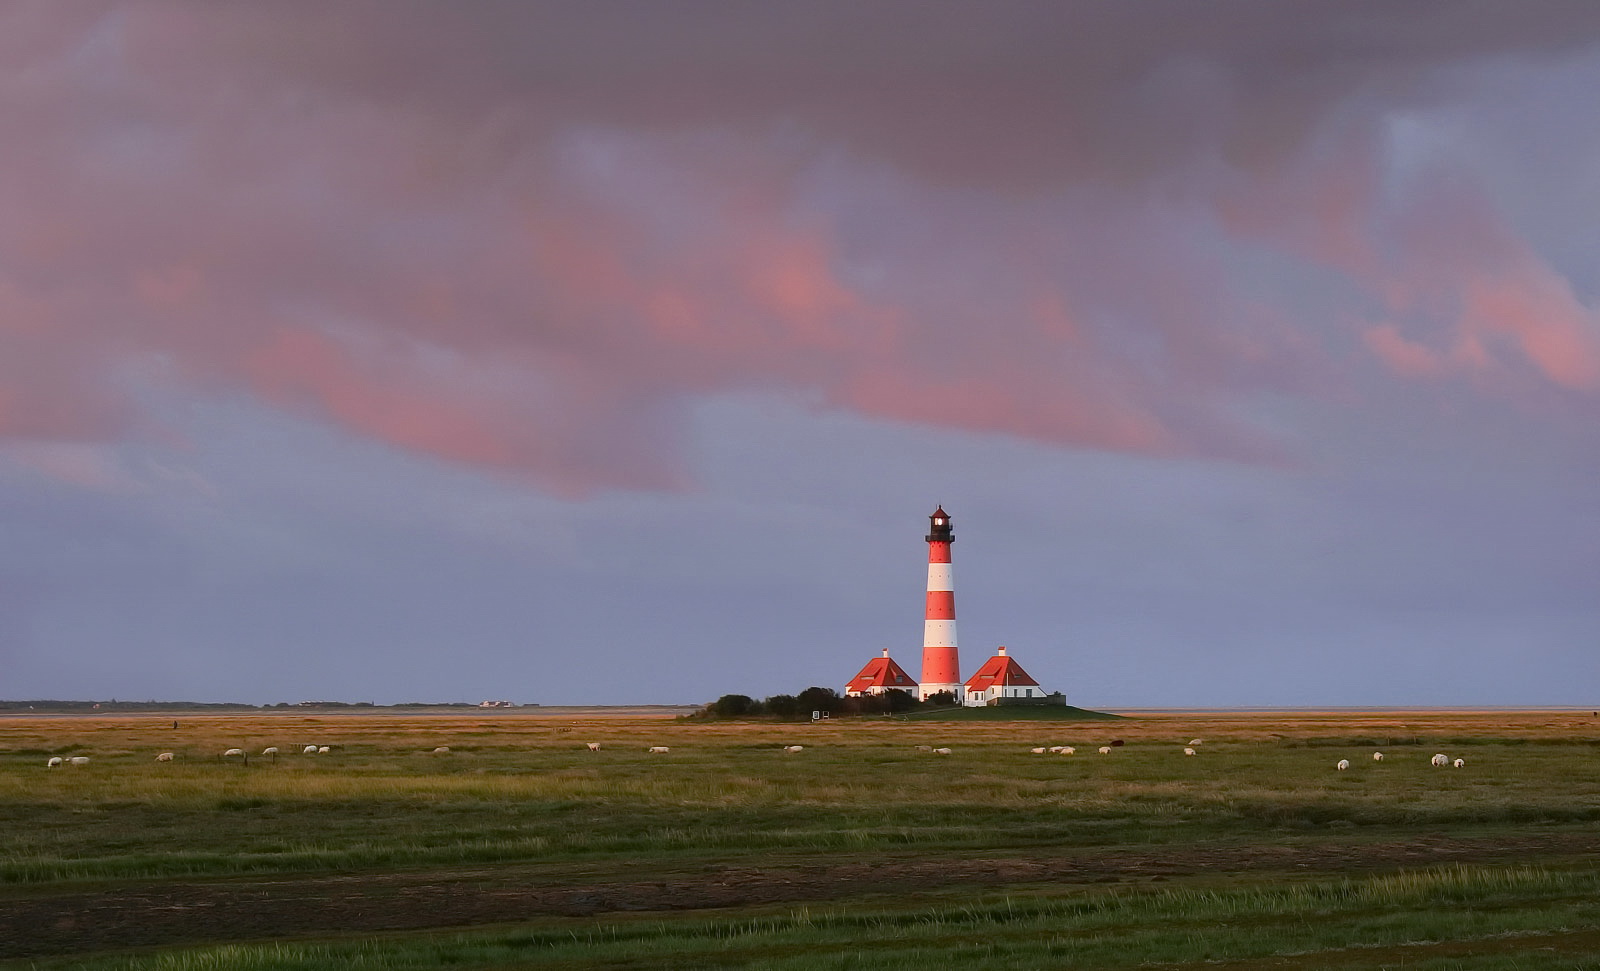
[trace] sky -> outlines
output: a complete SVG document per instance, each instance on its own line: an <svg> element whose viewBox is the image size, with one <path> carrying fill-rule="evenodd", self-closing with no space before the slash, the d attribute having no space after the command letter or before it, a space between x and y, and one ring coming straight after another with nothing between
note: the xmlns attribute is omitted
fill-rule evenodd
<svg viewBox="0 0 1600 971"><path fill-rule="evenodd" d="M19 0L0 12L0 698L677 704L841 686L882 649L920 671L927 518L937 503L950 511L963 675L1003 646L1045 686L1080 706L1600 705L1600 7L1589 0L1085 2L501 2L61 3Z"/></svg>

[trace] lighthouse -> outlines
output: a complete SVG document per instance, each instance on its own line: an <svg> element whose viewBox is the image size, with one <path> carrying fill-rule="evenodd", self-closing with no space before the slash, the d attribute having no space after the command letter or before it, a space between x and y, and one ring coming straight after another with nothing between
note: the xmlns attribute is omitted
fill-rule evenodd
<svg viewBox="0 0 1600 971"><path fill-rule="evenodd" d="M930 527L926 539L929 549L924 638L921 677L918 686L918 697L923 700L935 693L947 691L960 703L963 689L959 673L951 560L951 545L954 540L950 517L940 505L930 517Z"/></svg>

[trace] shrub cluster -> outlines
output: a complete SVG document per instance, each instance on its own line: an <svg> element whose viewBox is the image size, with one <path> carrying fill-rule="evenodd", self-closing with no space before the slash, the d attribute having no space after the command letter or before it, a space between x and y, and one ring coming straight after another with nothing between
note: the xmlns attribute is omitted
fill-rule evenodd
<svg viewBox="0 0 1600 971"><path fill-rule="evenodd" d="M937 693L920 702L909 692L893 688L880 695L842 696L831 688L812 686L795 695L781 694L758 700L744 694L727 694L688 717L701 719L770 717L780 720L811 720L813 712L825 712L830 717L888 714L954 706L956 702L950 691Z"/></svg>

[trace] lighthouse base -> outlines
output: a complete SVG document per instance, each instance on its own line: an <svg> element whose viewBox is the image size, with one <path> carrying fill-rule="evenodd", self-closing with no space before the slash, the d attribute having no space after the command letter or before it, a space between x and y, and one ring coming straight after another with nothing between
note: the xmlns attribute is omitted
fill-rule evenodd
<svg viewBox="0 0 1600 971"><path fill-rule="evenodd" d="M960 683L919 683L917 691L918 701L925 701L932 695L942 692L948 692L952 697L954 704L963 704L964 686Z"/></svg>

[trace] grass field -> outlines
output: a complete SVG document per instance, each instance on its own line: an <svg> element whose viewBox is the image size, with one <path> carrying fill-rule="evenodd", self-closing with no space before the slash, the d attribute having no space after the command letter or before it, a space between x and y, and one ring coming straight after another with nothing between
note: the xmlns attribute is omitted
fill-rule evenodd
<svg viewBox="0 0 1600 971"><path fill-rule="evenodd" d="M592 716L245 714L171 717L0 717L0 967L185 968L679 967L904 968L958 963L975 968L1464 968L1600 967L1600 722L1587 712L1142 714L1114 721L842 720L794 725ZM89 755L88 766L45 768L54 756ZM1074 756L1030 755L1031 746L1075 745ZM1435 751L1466 760L1463 769L1430 767ZM248 766L218 755L236 745L252 753ZM328 755L299 755L304 744L330 745Z"/></svg>

